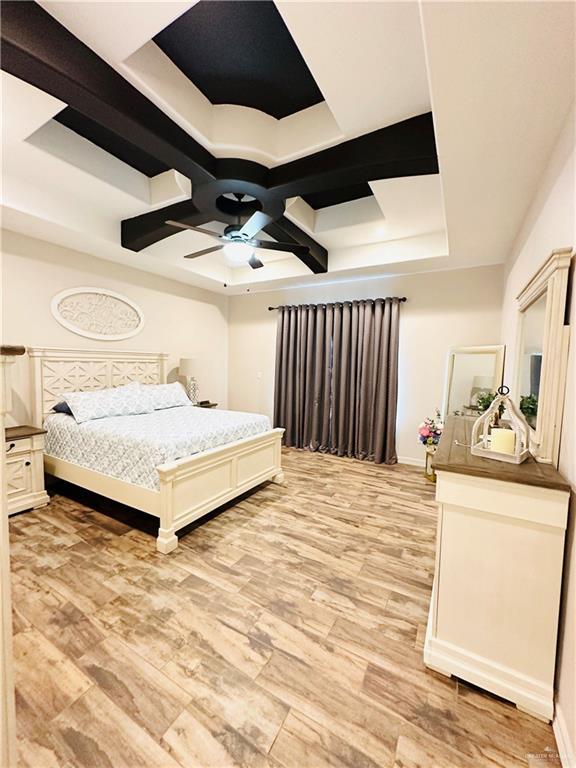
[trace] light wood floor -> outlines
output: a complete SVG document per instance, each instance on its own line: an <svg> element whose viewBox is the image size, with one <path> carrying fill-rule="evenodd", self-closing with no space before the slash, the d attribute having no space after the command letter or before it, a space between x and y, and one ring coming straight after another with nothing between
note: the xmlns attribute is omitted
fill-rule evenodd
<svg viewBox="0 0 576 768"><path fill-rule="evenodd" d="M252 768L416 768L467 768L559 765L550 754L556 748L551 727L518 712L512 705L424 669L422 648L433 570L436 511L432 491L419 470L401 466L391 468L288 449L284 455L286 486L267 485L183 536L178 551L165 557L156 553L150 518L67 488L48 507L11 518L17 696L21 766L40 768L93 766L99 768L226 768L231 765Z"/></svg>

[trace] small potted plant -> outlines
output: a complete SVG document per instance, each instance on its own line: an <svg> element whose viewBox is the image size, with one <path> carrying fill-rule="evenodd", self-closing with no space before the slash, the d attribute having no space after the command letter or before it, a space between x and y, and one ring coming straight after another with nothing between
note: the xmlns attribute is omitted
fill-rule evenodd
<svg viewBox="0 0 576 768"><path fill-rule="evenodd" d="M435 473L432 467L432 458L435 452L444 428L440 412L437 408L434 418L427 417L418 427L418 439L421 444L425 446L426 453L425 474L427 478L432 482L436 481Z"/></svg>
<svg viewBox="0 0 576 768"><path fill-rule="evenodd" d="M496 392L483 392L478 395L477 400L477 407L481 414L486 412L491 405L497 394ZM500 405L497 412L494 415L493 422L493 426L498 426L499 422L503 415L505 409L503 405Z"/></svg>
<svg viewBox="0 0 576 768"><path fill-rule="evenodd" d="M535 429L536 425L536 420L538 409L538 397L533 394L529 395L524 395L520 397L520 409L530 426Z"/></svg>

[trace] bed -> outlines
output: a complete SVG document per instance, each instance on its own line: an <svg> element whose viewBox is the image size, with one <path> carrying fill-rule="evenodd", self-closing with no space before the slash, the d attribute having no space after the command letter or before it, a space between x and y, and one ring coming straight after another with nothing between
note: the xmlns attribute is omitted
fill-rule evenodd
<svg viewBox="0 0 576 768"><path fill-rule="evenodd" d="M160 523L156 546L159 552L168 553L178 547L177 531L228 501L267 480L282 483L281 454L282 429L271 429L267 417L257 414L203 409L187 406L138 415L109 417L78 424L72 416L51 411L66 392L96 390L137 382L141 384L157 384L166 382L166 355L149 353L97 351L47 348L30 348L34 424L47 430L44 463L48 473L159 518Z"/></svg>

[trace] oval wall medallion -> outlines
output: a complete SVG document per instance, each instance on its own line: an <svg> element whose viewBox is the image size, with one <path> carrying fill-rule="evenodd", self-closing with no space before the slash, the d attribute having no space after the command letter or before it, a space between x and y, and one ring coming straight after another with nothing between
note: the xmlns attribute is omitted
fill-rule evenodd
<svg viewBox="0 0 576 768"><path fill-rule="evenodd" d="M112 341L127 339L139 333L144 326L144 317L141 309L127 297L106 289L87 287L79 287L58 292L51 301L51 311L56 320L63 326L74 333L88 338Z"/></svg>

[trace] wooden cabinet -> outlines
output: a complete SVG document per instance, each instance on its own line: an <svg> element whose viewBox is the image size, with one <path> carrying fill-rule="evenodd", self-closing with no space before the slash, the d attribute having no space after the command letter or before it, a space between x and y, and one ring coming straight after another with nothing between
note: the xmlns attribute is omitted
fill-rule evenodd
<svg viewBox="0 0 576 768"><path fill-rule="evenodd" d="M504 465L489 459L470 456L469 448L472 419L449 419L434 461L437 478L436 498L439 504L436 569L424 654L425 665L442 673L459 677L514 702L518 708L547 721L553 717L554 677L565 536L570 492L569 486L552 466L537 463L531 458L521 465Z"/></svg>
<svg viewBox="0 0 576 768"><path fill-rule="evenodd" d="M43 454L44 446L44 431L36 428L25 426L6 428L5 433L7 503L8 515L28 509L43 506L49 502L49 498L45 491L44 484Z"/></svg>

